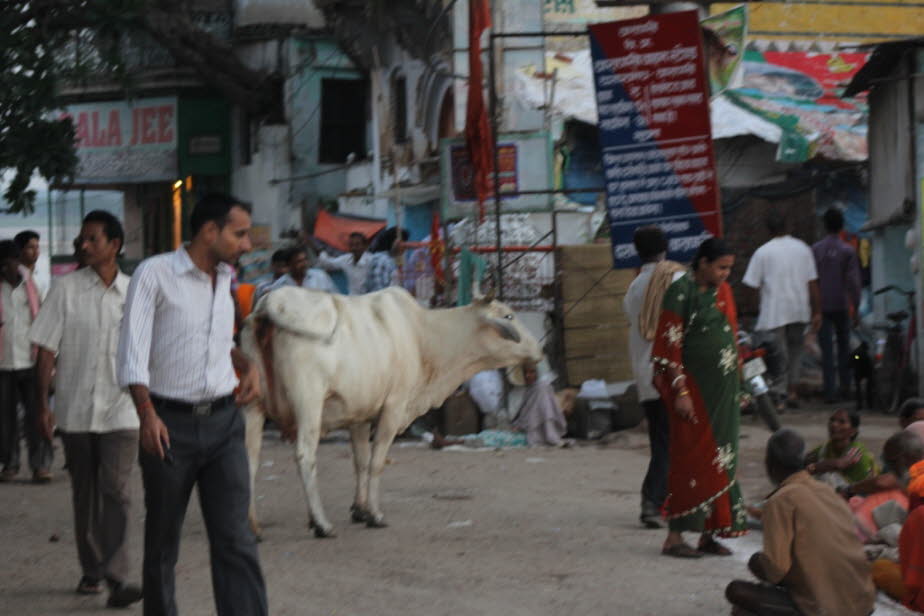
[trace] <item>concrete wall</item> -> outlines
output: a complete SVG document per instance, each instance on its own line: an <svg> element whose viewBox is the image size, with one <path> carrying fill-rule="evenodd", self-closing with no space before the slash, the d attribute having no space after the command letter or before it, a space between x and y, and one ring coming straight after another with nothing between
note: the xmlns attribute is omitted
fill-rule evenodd
<svg viewBox="0 0 924 616"><path fill-rule="evenodd" d="M269 226L270 239L277 240L281 232L294 227L299 228L301 223L299 211L291 206L288 183L271 183L274 178L286 178L292 175L291 159L289 149L289 126L265 126L258 129L256 135L256 150L252 155L250 165L235 165L232 175L232 193L253 205L253 222L255 226Z"/></svg>
<svg viewBox="0 0 924 616"><path fill-rule="evenodd" d="M868 131L870 171L870 218L874 221L884 219L901 210L903 202L914 196L913 167L911 156L913 126L908 107L908 81L890 81L872 90L869 96L869 127Z"/></svg>
<svg viewBox="0 0 924 616"><path fill-rule="evenodd" d="M787 44L791 41L825 42L833 44L839 42L871 42L920 35L924 30L924 14L916 0L865 0L854 2L820 2L813 0L793 0L784 2L751 3L749 30L749 38L777 40ZM732 8L739 3L716 3L709 6L712 14L723 12Z"/></svg>

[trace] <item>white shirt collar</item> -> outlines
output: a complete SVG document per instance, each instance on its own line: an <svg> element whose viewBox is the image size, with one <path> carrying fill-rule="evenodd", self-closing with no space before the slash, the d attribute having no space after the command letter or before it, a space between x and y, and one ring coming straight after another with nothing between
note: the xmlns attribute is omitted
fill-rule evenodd
<svg viewBox="0 0 924 616"><path fill-rule="evenodd" d="M173 259L172 259L174 270L177 274L184 274L194 270L201 271L192 260L185 245L181 245L173 254ZM219 262L216 269L217 276L231 276L233 269L229 264L223 262Z"/></svg>

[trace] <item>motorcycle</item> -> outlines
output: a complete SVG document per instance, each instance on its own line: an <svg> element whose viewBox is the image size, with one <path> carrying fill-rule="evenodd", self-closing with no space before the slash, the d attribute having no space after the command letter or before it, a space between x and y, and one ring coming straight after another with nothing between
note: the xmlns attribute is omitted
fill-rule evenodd
<svg viewBox="0 0 924 616"><path fill-rule="evenodd" d="M768 370L765 358L768 350L764 347L755 347L749 334L744 331L739 331L737 342L739 356L742 362L743 389L750 399L749 403L742 408L743 412L752 412L759 416L771 431L780 430L781 424L775 406L770 393L770 389L765 376Z"/></svg>

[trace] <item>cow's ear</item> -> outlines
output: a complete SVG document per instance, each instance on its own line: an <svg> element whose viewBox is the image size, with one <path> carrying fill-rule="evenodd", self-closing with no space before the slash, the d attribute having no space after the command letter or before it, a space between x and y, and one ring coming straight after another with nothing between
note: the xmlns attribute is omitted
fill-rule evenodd
<svg viewBox="0 0 924 616"><path fill-rule="evenodd" d="M509 321L492 318L488 318L484 321L490 326L503 338L518 344L521 342L521 337L518 331L511 325Z"/></svg>

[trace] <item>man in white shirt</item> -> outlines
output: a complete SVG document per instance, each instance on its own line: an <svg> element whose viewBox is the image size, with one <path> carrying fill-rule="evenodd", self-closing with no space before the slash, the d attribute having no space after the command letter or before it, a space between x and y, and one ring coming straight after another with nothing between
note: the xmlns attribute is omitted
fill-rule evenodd
<svg viewBox="0 0 924 616"><path fill-rule="evenodd" d="M23 426L28 448L28 456L33 482L46 483L52 479L50 471L53 455L52 443L39 433L36 414L35 353L29 338L29 330L40 306L40 293L29 272L19 261L19 250L14 240L2 240L0 244L0 462L3 466L0 476L0 481L9 481L16 477L20 468L20 431L16 407L21 403L24 410Z"/></svg>
<svg viewBox="0 0 924 616"><path fill-rule="evenodd" d="M198 485L200 504L210 544L213 591L218 616L266 616L267 610L266 590L258 558L256 540L247 519L250 496L248 462L244 441L244 424L238 405L246 404L260 394L257 370L233 344L235 310L231 292L232 264L251 249L250 233L251 223L250 207L227 195L213 194L201 198L189 218L193 241L173 252L146 259L135 271L128 289L118 351L117 372L120 386L129 388L140 420L141 444L140 460L146 505L143 574L145 616L176 616L175 571L185 511L193 487Z"/></svg>
<svg viewBox="0 0 924 616"><path fill-rule="evenodd" d="M766 224L773 238L758 248L750 260L742 282L749 287L760 291L760 311L755 329L759 332L765 332L773 338L780 350L783 364L785 368L784 375L775 388L779 397L786 396L788 405L794 407L798 406L797 386L801 375L801 360L806 328L810 322L814 332L820 327L821 318L815 259L810 247L802 241L787 234L785 219L776 211L767 215Z"/></svg>
<svg viewBox="0 0 924 616"><path fill-rule="evenodd" d="M653 385L653 366L651 360L653 341L643 334L641 322L643 309L653 275L659 263L671 264L666 262L667 240L661 229L655 225L636 228L633 239L636 250L643 264L638 275L629 286L623 300L624 311L629 321L629 351L639 400L645 411L648 427L651 456L648 468L642 487L642 498L640 520L646 528L658 528L662 526L660 513L667 494L667 480L669 464L669 420L666 409ZM665 273L664 288L683 275L679 267L667 267Z"/></svg>
<svg viewBox="0 0 924 616"><path fill-rule="evenodd" d="M20 262L29 272L36 284L40 292L40 296L43 300L48 290L41 284L35 275L36 264L40 254L40 236L35 230L26 230L16 234L13 239L20 251Z"/></svg>
<svg viewBox="0 0 924 616"><path fill-rule="evenodd" d="M364 293L371 259L371 255L367 252L368 242L365 236L359 232L352 232L349 237L349 252L333 257L321 250L318 258L317 265L326 271L343 271L347 279L348 285L348 295L358 295Z"/></svg>
<svg viewBox="0 0 924 616"><path fill-rule="evenodd" d="M307 250L303 247L295 247L289 251L289 272L283 275L274 283L270 286L267 292L287 286L296 286L333 293L337 292L335 285L328 274L322 270L315 268L310 268Z"/></svg>
<svg viewBox="0 0 924 616"><path fill-rule="evenodd" d="M56 422L64 447L71 481L77 549L82 575L75 592L86 595L101 593L103 579L109 585L108 607L125 607L142 599L141 588L126 583L129 568L128 529L131 512L131 475L138 452L138 419L130 396L117 385L115 365L123 308L130 278L118 270L117 257L122 248L124 236L121 222L109 212L97 210L87 214L82 223L80 242L87 266L57 279L33 324L30 334L31 340L38 348L37 368L39 424L50 441ZM55 370L56 395L54 416L49 409L49 391Z"/></svg>

